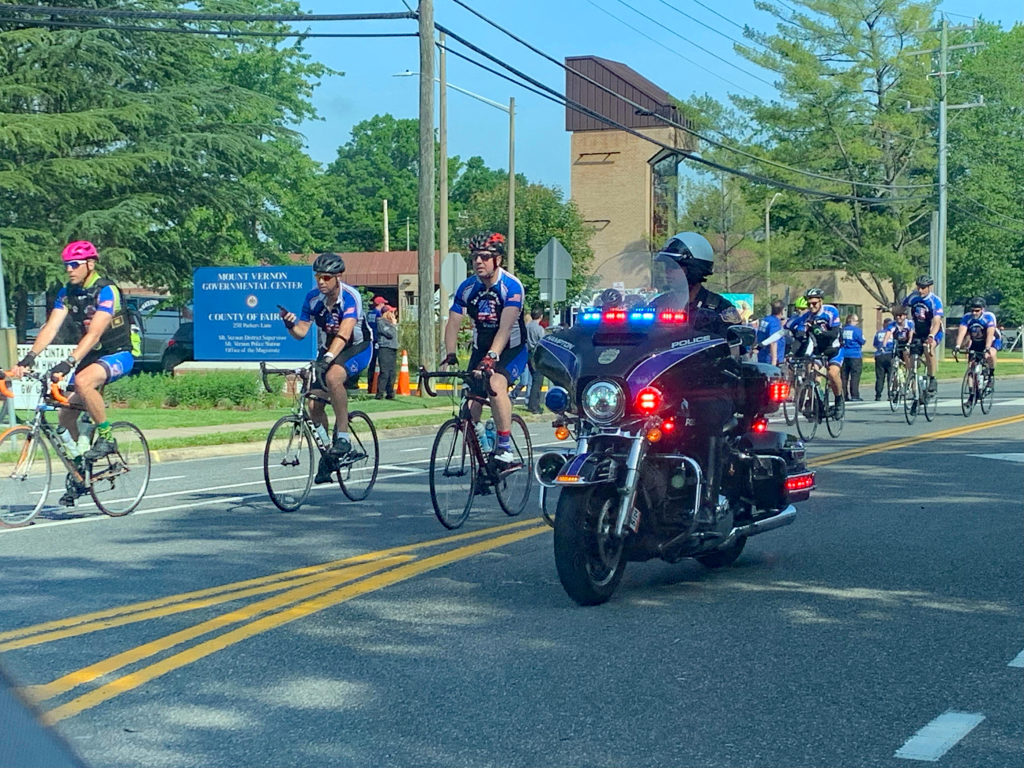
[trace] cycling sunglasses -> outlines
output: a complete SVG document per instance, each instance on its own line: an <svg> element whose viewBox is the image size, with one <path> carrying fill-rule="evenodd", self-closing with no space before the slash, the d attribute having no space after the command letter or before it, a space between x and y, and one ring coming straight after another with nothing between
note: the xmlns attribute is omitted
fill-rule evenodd
<svg viewBox="0 0 1024 768"><path fill-rule="evenodd" d="M470 258L472 262L478 260L483 261L493 259L496 255L495 253L482 251L473 253Z"/></svg>
<svg viewBox="0 0 1024 768"><path fill-rule="evenodd" d="M328 281L337 277L339 277L335 274L323 273L319 273L315 275L316 280L321 281Z"/></svg>
<svg viewBox="0 0 1024 768"><path fill-rule="evenodd" d="M87 263L87 260L75 260L73 261L68 261L64 262L66 268L75 269Z"/></svg>

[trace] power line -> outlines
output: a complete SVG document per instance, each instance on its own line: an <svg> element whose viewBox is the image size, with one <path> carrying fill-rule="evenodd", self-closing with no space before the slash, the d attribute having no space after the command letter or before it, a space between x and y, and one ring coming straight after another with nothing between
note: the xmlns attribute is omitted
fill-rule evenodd
<svg viewBox="0 0 1024 768"><path fill-rule="evenodd" d="M413 11L365 14L246 14L180 11L152 11L117 9L76 8L55 6L11 4L0 6L0 14L5 16L11 13L25 13L31 15L91 16L95 17L152 19L170 21L229 21L252 22L260 21L277 22L308 22L415 19L417 14Z"/></svg>
<svg viewBox="0 0 1024 768"><path fill-rule="evenodd" d="M974 199L960 193L959 196L988 212L1015 223L1024 225L1024 221L1002 213L989 207Z"/></svg>
<svg viewBox="0 0 1024 768"><path fill-rule="evenodd" d="M678 38L704 52L710 56L760 82L774 88L775 84L745 69L705 48L697 43L687 38L671 28L654 18L639 10L624 0L615 0L620 4Z"/></svg>
<svg viewBox="0 0 1024 768"><path fill-rule="evenodd" d="M599 5L593 0L585 0L591 5L606 14L619 23L661 47L690 64L734 87L751 95L756 95L754 92L728 79L716 72L683 55L673 48L660 41L625 21L608 10Z"/></svg>
<svg viewBox="0 0 1024 768"><path fill-rule="evenodd" d="M687 13L665 0L657 0L663 5L688 19L725 38L739 45L749 45L750 41L741 41ZM697 3L720 17L729 21L728 19L702 3ZM742 29L746 29L742 26L735 22L730 22ZM758 45L765 47L762 43L754 42Z"/></svg>
<svg viewBox="0 0 1024 768"><path fill-rule="evenodd" d="M293 31L267 31L195 29L113 24L103 24L99 22L29 19L0 20L0 24L15 23L23 27L44 28L50 27L107 30L123 32L144 32L171 34L192 34L237 37L247 36L252 37L288 38L296 37L303 38L373 38L418 37L418 33L320 33Z"/></svg>
<svg viewBox="0 0 1024 768"><path fill-rule="evenodd" d="M950 208L970 218L983 224L988 227L1001 230L1019 236L1024 236L1024 229L1014 229L986 220L975 214L954 204L948 204Z"/></svg>
<svg viewBox="0 0 1024 768"><path fill-rule="evenodd" d="M745 178L756 183L826 199L850 201L886 205L898 202L918 202L924 198L884 198L849 195L802 187L720 164L661 142L625 125L598 113L577 102L571 100L559 92L534 79L468 41L442 25L436 24L437 29L476 53L488 59L529 83L553 95L556 101L594 119L624 131L662 148L684 156L702 165L727 173Z"/></svg>
<svg viewBox="0 0 1024 768"><path fill-rule="evenodd" d="M759 163L804 176L847 185L874 188L882 186L892 190L935 188L935 184L896 185L857 181L829 176L793 167L765 158L760 157L744 150L722 143L701 134L687 126L676 122L662 115L652 115L672 127L679 129L711 145L737 154ZM456 4L461 6L488 24L533 52L564 70L588 82L604 92L638 109L644 109L641 105L627 98L601 83L568 66L472 8L463 0L453 0ZM506 64L485 53L483 54L503 67L512 70ZM476 48L459 39L469 47Z"/></svg>

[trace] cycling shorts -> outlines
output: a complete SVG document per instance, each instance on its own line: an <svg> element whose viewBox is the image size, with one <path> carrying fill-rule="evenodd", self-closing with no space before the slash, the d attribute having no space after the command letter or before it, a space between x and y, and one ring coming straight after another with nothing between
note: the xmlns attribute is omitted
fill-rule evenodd
<svg viewBox="0 0 1024 768"><path fill-rule="evenodd" d="M525 343L515 347L506 348L500 356L494 368L495 372L504 375L510 386L516 382L527 367L529 356L529 349ZM474 370L486 354L487 349L474 349L469 360L469 370Z"/></svg>
<svg viewBox="0 0 1024 768"><path fill-rule="evenodd" d="M984 340L979 341L972 341L969 348L972 351L978 354L982 354L986 351L987 347ZM999 351L1002 347L1002 339L994 339L992 347L994 350Z"/></svg>
<svg viewBox="0 0 1024 768"><path fill-rule="evenodd" d="M134 357L130 351L126 350L106 355L87 354L68 379L68 387L74 383L75 374L94 364L102 365L106 373L106 383L108 384L121 378L132 371L134 364Z"/></svg>
<svg viewBox="0 0 1024 768"><path fill-rule="evenodd" d="M829 365L841 365L845 357L845 352L844 348L840 347L835 351L833 355L829 357L828 362Z"/></svg>
<svg viewBox="0 0 1024 768"><path fill-rule="evenodd" d="M342 365L346 371L348 379L351 379L367 368L373 355L373 346L370 338L364 338L364 340L345 348L331 364Z"/></svg>

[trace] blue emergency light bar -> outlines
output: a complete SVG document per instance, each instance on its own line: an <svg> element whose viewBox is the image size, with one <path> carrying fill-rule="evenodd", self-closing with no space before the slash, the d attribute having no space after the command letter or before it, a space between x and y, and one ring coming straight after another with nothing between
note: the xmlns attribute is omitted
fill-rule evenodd
<svg viewBox="0 0 1024 768"><path fill-rule="evenodd" d="M650 307L635 308L630 310L620 309L603 310L595 307L591 307L581 310L577 322L586 325L596 325L602 323L612 324L627 323L631 325L649 325L655 322L677 324L686 322L687 316L684 311L658 311Z"/></svg>

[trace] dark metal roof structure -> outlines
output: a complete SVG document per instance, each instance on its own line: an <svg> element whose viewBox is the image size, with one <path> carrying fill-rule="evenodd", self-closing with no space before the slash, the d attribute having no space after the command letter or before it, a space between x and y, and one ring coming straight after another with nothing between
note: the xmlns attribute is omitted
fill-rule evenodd
<svg viewBox="0 0 1024 768"><path fill-rule="evenodd" d="M626 65L618 62L594 56L566 57L566 98L621 125L636 129L644 128L667 127L664 118L683 125L688 125L676 106L676 102L670 94ZM622 130L615 125L610 125L567 105L566 110L566 131ZM590 79L633 103L623 100L597 86ZM639 110L634 104L641 105Z"/></svg>

